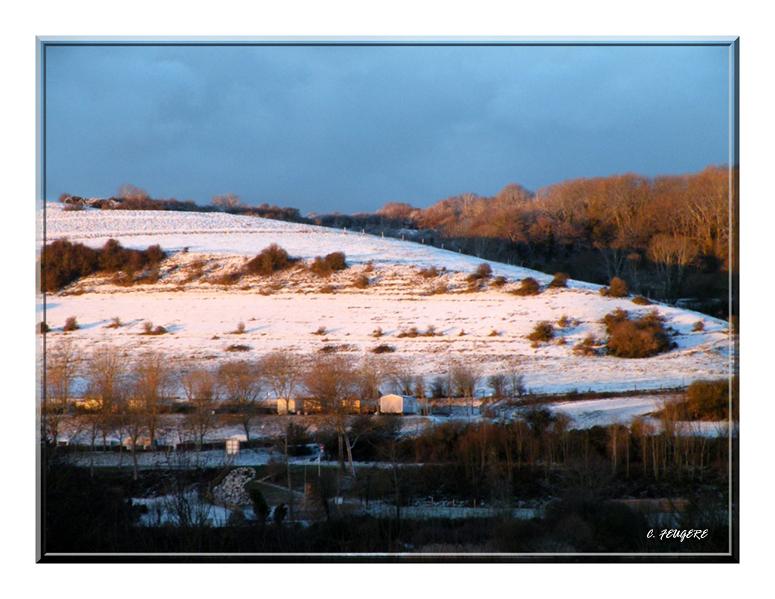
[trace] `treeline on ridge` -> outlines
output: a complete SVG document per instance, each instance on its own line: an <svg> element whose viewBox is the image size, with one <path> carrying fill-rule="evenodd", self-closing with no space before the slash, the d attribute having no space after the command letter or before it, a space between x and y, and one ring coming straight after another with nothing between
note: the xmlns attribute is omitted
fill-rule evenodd
<svg viewBox="0 0 775 599"><path fill-rule="evenodd" d="M633 174L570 180L532 192L512 183L492 198L463 194L445 199L423 210L404 203L388 203L374 215L320 217L320 224L366 228L376 215L384 217L386 223L400 223L403 235L414 229L423 242L487 259L517 264L544 272L565 272L572 278L605 285L616 276L626 280L632 291L656 299L670 301L686 298L700 300L696 307L717 316L728 317L729 270L734 270L734 255L730 255L730 212L735 209L730 197L730 172L726 166L713 166L695 174L649 178Z"/></svg>

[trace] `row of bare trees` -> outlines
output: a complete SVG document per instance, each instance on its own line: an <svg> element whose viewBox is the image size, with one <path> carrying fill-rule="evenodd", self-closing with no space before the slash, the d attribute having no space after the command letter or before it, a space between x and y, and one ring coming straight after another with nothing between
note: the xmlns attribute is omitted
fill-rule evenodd
<svg viewBox="0 0 775 599"><path fill-rule="evenodd" d="M307 357L287 351L274 351L254 360L232 359L213 366L177 358L155 351L142 352L133 357L118 347L103 343L85 354L70 340L49 343L46 350L44 413L45 435L56 447L62 424L76 396L83 397L81 425L92 451L101 443L105 450L110 436L120 438L119 461L125 444L129 449L137 469L137 446L146 445L155 449L166 415L172 411L174 397L183 399L185 408L184 426L187 442L194 442L198 455L216 424L217 412L242 427L249 445L257 414L270 411L269 398L274 397L278 413L302 411L319 415L325 427L336 433L339 447L338 456L344 470L346 460L354 474L350 433L351 415L360 411L361 403L375 407L383 389L390 388L399 393L427 397L425 378L417 374L410 358L367 354L359 358L344 354L319 355ZM445 373L434 380L431 390L435 397L462 397L472 410L476 389L483 379L481 367L475 363L452 359ZM504 364L504 371L490 378L498 397L520 393L524 389L517 359Z"/></svg>

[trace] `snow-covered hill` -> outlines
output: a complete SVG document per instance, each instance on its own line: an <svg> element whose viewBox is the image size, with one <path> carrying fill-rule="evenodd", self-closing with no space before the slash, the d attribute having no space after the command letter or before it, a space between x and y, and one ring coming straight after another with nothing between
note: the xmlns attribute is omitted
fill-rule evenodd
<svg viewBox="0 0 775 599"><path fill-rule="evenodd" d="M359 357L381 343L396 349L390 356L407 358L428 381L445 372L452 358L481 363L485 376L497 372L506 358L518 355L528 388L545 392L642 389L688 385L693 379L729 376L732 364L728 323L696 313L663 305L639 306L629 300L600 297L598 286L570 280L567 289L549 289L535 296L521 297L510 293L524 277L532 276L545 286L553 277L515 266L489 262L493 275L507 278L502 288L489 284L482 290L469 292L466 279L482 260L422 244L310 226L235 215L140 211L64 210L60 204L48 204L45 213L47 242L62 236L97 248L113 237L126 247L142 249L157 243L172 256L161 266L158 282L121 287L107 279L93 276L47 298L44 318L53 331L47 337L50 343L67 335L87 350L102 341L118 344L131 353L154 347L176 356L216 362L234 357L255 357L277 348L312 354L327 346ZM652 358L635 360L574 356L573 347L589 334L603 338L602 317L618 307L639 315L656 307L676 333L677 350ZM269 278L243 277L236 284L224 285L220 276L235 270L271 243L277 243L295 257L307 260L336 251L345 252L350 268L324 280L300 267ZM557 323L565 315L570 325L557 331L564 342L534 346L526 337L538 321ZM141 335L144 321L165 327L170 333L158 336ZM398 337L415 326L421 332L435 327L436 336ZM66 319L75 316L81 328L68 334L61 331ZM362 290L353 284L359 274L368 277L370 285ZM420 268L436 267L440 273L434 277L422 277ZM236 354L225 351L232 344L248 346L249 350ZM118 328L107 328L116 317L124 324ZM233 333L241 321L245 324L245 334ZM705 330L693 331L698 320ZM383 335L377 339L372 333L379 328ZM325 335L313 334L324 326ZM444 286L446 293L434 293Z"/></svg>

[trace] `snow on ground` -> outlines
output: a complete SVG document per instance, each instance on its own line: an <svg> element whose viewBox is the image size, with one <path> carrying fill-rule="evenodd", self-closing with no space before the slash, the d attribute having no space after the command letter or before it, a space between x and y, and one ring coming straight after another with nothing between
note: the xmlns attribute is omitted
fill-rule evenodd
<svg viewBox="0 0 775 599"><path fill-rule="evenodd" d="M48 344L69 337L86 351L102 341L118 345L131 354L152 348L171 353L171 359L194 358L213 364L233 357L256 358L271 350L282 349L309 355L329 346L358 357L382 343L396 349L390 356L408 358L428 382L446 371L452 357L481 364L484 378L498 371L506 357L517 356L529 390L540 392L627 390L683 386L696 379L728 376L733 368L728 323L697 313L663 305L637 306L627 299L601 298L596 285L570 280L568 289L547 290L536 296L520 297L507 293L528 275L547 285L552 276L518 267L490 262L494 275L507 277L507 286L466 293L466 277L481 263L479 259L416 243L306 225L219 213L209 214L143 211L63 210L60 204L46 206L46 241L62 237L96 247L113 237L127 247L142 249L155 244L174 254L163 264L158 284L121 287L94 276L46 298L45 319L53 331L47 335ZM590 334L601 339L604 333L601 317L619 307L640 315L656 307L676 333L677 350L648 359L628 360L609 357L577 357L572 347ZM344 251L351 268L324 280L300 268L266 279L250 276L231 286L215 284L213 276L237 267L272 243L277 243L292 255L306 260L335 251ZM542 319L556 324L563 315L572 323L557 332L566 342L534 346L525 338ZM430 337L399 338L398 334L415 326L421 333L433 325L438 335ZM141 335L145 320L166 328L170 333L158 336ZM366 274L373 283L365 290L356 289L352 283L356 274ZM76 316L81 330L64 334L61 329L70 316ZM419 268L431 266L443 271L437 278L420 277ZM246 352L230 353L225 350L233 344L249 346ZM444 295L430 293L440 281L449 289ZM124 323L119 329L107 327L116 316ZM323 283L332 285L336 293L321 293ZM245 323L245 334L234 333L239 322ZM704 331L692 331L698 320L704 324ZM383 332L379 340L372 335L378 327ZM326 334L314 335L323 326Z"/></svg>

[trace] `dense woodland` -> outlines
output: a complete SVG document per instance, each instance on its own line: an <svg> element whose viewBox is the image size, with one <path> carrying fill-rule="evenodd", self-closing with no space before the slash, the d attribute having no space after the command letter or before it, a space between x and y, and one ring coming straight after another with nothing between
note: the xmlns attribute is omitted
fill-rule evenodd
<svg viewBox="0 0 775 599"><path fill-rule="evenodd" d="M730 187L730 171L726 166L711 167L696 174L650 178L632 174L567 181L531 192L513 183L493 197L464 194L442 200L424 210L401 203L389 203L373 215L333 215L317 217L319 224L369 230L375 227L416 230L409 238L484 258L520 265L548 273L565 272L574 278L606 285L614 277L624 278L634 292L656 299L672 302L681 299L697 300L696 306L715 316L728 317L729 278L736 270L731 233L736 216L735 186Z"/></svg>

